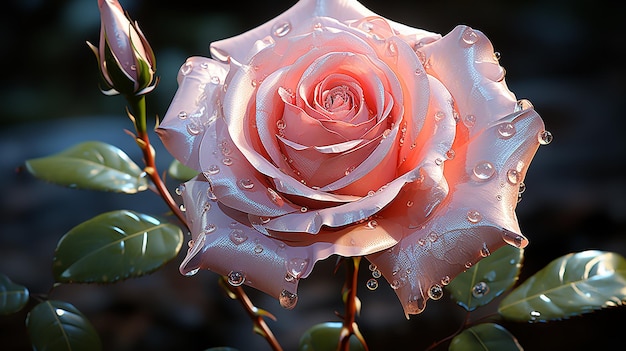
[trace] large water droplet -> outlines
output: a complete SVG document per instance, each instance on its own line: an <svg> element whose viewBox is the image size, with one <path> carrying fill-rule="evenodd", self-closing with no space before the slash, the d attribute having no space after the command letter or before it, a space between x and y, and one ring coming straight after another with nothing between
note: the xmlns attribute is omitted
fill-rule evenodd
<svg viewBox="0 0 626 351"><path fill-rule="evenodd" d="M478 40L479 38L477 34L473 29L469 28L468 28L463 32L462 37L462 39L466 44L471 45L475 44Z"/></svg>
<svg viewBox="0 0 626 351"><path fill-rule="evenodd" d="M473 169L473 173L476 179L483 181L489 180L495 173L496 172L495 168L492 163L491 163L487 161L480 161Z"/></svg>
<svg viewBox="0 0 626 351"><path fill-rule="evenodd" d="M482 220L482 216L479 211L475 210L469 210L467 213L467 220L471 223L477 223L481 221Z"/></svg>
<svg viewBox="0 0 626 351"><path fill-rule="evenodd" d="M248 239L248 236L245 234L243 230L239 229L233 229L229 235L230 240L235 244L238 245L244 242Z"/></svg>
<svg viewBox="0 0 626 351"><path fill-rule="evenodd" d="M231 271L228 275L228 283L233 286L239 286L243 284L245 280L245 276L242 272L236 271Z"/></svg>
<svg viewBox="0 0 626 351"><path fill-rule="evenodd" d="M295 278L299 279L302 274L303 274L307 267L309 263L309 260L305 258L292 258L286 263L287 267L287 272Z"/></svg>
<svg viewBox="0 0 626 351"><path fill-rule="evenodd" d="M210 175L214 175L218 173L219 173L220 170L218 165L214 164L213 164L209 166L206 172Z"/></svg>
<svg viewBox="0 0 626 351"><path fill-rule="evenodd" d="M514 136L516 132L515 124L507 122L506 123L502 123L498 125L497 130L498 136L502 139L508 139Z"/></svg>
<svg viewBox="0 0 626 351"><path fill-rule="evenodd" d="M275 24L272 28L272 35L276 37L283 37L289 33L291 29L291 25L290 22L286 21L284 22L279 22Z"/></svg>
<svg viewBox="0 0 626 351"><path fill-rule="evenodd" d="M519 234L502 229L502 237L504 241L513 246L520 248L527 246L528 242L528 240L523 236Z"/></svg>
<svg viewBox="0 0 626 351"><path fill-rule="evenodd" d="M254 182L251 180L247 178L243 178L245 179L240 179L238 183L240 188L244 189L245 190L249 190L253 188L254 186Z"/></svg>
<svg viewBox="0 0 626 351"><path fill-rule="evenodd" d="M538 134L538 140L541 145L546 145L551 143L553 139L551 132L547 131L543 131Z"/></svg>
<svg viewBox="0 0 626 351"><path fill-rule="evenodd" d="M378 225L378 224L376 220L372 220L368 221L365 227L368 229L375 229Z"/></svg>
<svg viewBox="0 0 626 351"><path fill-rule="evenodd" d="M490 290L488 284L484 282L478 282L472 289L472 295L476 298L481 298L487 294L488 294L489 290Z"/></svg>
<svg viewBox="0 0 626 351"><path fill-rule="evenodd" d="M507 179L509 183L514 185L519 183L521 180L521 173L514 169L511 169L507 171Z"/></svg>
<svg viewBox="0 0 626 351"><path fill-rule="evenodd" d="M282 307L288 309L293 309L295 306L297 302L298 298L297 294L292 293L286 290L282 290L282 291L279 296L279 302Z"/></svg>
<svg viewBox="0 0 626 351"><path fill-rule="evenodd" d="M429 288L428 293L429 297L434 300L438 300L442 298L444 293L442 286L438 284L434 284Z"/></svg>
<svg viewBox="0 0 626 351"><path fill-rule="evenodd" d="M466 115L463 121L465 125L469 128L471 128L475 125L476 121L476 117L474 115L470 114L468 115Z"/></svg>
<svg viewBox="0 0 626 351"><path fill-rule="evenodd" d="M377 289L379 284L378 285L378 280L373 278L370 278L366 283L366 287L370 290L375 290Z"/></svg>

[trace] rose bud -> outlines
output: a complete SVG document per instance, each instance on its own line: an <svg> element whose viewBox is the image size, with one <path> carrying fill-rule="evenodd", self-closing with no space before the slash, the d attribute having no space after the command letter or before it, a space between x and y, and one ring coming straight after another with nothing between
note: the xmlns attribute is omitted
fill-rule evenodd
<svg viewBox="0 0 626 351"><path fill-rule="evenodd" d="M155 73L156 67L155 56L148 42L139 27L137 22L133 22L124 11L117 0L98 0L101 17L101 23L100 40L98 49L88 41L87 43L96 55L104 83L109 87L107 91L103 90L103 94L112 95L120 93L126 95L141 95L152 91L156 85Z"/></svg>

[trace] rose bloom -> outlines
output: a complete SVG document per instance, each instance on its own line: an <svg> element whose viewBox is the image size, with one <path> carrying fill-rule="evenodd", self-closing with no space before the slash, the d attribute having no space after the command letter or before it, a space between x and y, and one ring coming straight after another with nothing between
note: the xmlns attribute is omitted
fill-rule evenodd
<svg viewBox="0 0 626 351"><path fill-rule="evenodd" d="M372 270L378 270L396 292L407 315L421 313L427 300L441 298L444 286L458 274L507 243L523 248L528 241L520 232L515 212L522 183L530 162L542 140L550 137L540 117L527 100L517 100L504 81L504 72L489 40L479 31L460 25L444 36L385 20L355 1L302 0L277 18L240 35L210 44L212 58L190 57L178 73L179 88L157 132L170 152L184 164L199 171L199 176L180 187L192 235L180 272L191 276L200 269L209 269L227 277L232 285L248 284L278 298L283 307L292 308L296 305L298 280L309 275L316 261L332 256L366 256Z"/></svg>

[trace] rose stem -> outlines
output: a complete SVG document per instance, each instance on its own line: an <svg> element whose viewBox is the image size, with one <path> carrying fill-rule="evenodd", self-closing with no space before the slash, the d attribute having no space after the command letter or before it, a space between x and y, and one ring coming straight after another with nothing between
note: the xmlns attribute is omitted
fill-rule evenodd
<svg viewBox="0 0 626 351"><path fill-rule="evenodd" d="M150 144L149 137L147 132L146 115L146 110L145 95L138 96L126 96L132 110L129 112L129 116L134 123L137 134L136 138L136 142L142 151L145 165L144 171L153 183L158 193L163 199L167 205L178 219L189 229L184 215L171 195L157 171L154 151Z"/></svg>
<svg viewBox="0 0 626 351"><path fill-rule="evenodd" d="M155 155L151 147L147 131L146 118L146 111L145 96L138 96L126 97L130 103L132 112L129 112L129 116L134 122L137 134L136 141L143 153L144 161L146 166L144 170L150 178L155 186L157 191L172 211L185 227L189 228L185 217L165 185L156 169ZM242 305L255 324L255 329L259 333L264 336L274 351L282 351L281 347L262 317L245 292L241 287L230 287L229 290ZM227 279L223 276L222 279Z"/></svg>
<svg viewBox="0 0 626 351"><path fill-rule="evenodd" d="M368 349L366 342L361 334L355 321L355 317L358 311L357 295L356 297L358 278L358 273L361 257L359 256L351 258L353 264L352 269L348 268L348 273L346 279L346 284L347 294L345 304L346 304L345 315L343 319L343 326L340 333L339 346L339 351L348 351L349 349L351 335L355 335L367 351Z"/></svg>
<svg viewBox="0 0 626 351"><path fill-rule="evenodd" d="M234 287L228 283L227 278L222 276L221 279L221 285L226 289L228 294L233 299L237 299L244 308L254 324L254 331L264 337L274 351L282 351L282 348L263 318L264 315L275 320L275 317L268 312L260 310L253 304L241 286Z"/></svg>

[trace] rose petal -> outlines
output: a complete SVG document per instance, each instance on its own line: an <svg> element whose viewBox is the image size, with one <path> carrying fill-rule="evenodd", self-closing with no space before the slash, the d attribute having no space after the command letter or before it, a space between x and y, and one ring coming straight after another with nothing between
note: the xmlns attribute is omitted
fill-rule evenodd
<svg viewBox="0 0 626 351"><path fill-rule="evenodd" d="M527 240L521 235L515 214L519 186L530 162L539 145L536 134L544 129L542 120L534 110L528 109L507 116L461 145L454 145L458 155L467 155L467 157L456 157L446 163L445 174L450 186L450 194L432 215L434 220L428 221L411 234L406 236L392 250L369 255L368 259L377 266L396 291L407 315L420 313L424 309L429 289L436 285L440 287L486 255L508 242L520 247L527 245ZM482 163L478 160L489 160L495 172L485 179L477 178L474 171L476 165ZM505 137L501 134L503 123L510 132L509 123L513 125L516 132ZM511 177L510 169L517 171L515 178Z"/></svg>
<svg viewBox="0 0 626 351"><path fill-rule="evenodd" d="M178 75L179 87L163 120L159 125L156 131L168 151L178 160L187 166L200 171L198 151L199 152L202 138L197 136L202 131L206 124L213 123L219 112L214 108L219 91L228 71L228 67L216 61L201 57L190 57L181 68Z"/></svg>

